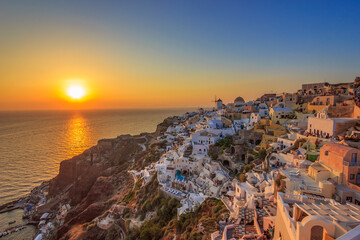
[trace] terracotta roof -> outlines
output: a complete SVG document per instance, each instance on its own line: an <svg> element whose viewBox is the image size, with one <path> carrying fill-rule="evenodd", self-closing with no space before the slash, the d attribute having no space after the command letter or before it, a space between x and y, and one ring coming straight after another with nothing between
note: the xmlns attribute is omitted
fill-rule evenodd
<svg viewBox="0 0 360 240"><path fill-rule="evenodd" d="M354 148L349 147L345 145L331 142L328 143L327 143L322 147L321 151L328 151L336 154L340 156L345 156L349 151L353 149Z"/></svg>

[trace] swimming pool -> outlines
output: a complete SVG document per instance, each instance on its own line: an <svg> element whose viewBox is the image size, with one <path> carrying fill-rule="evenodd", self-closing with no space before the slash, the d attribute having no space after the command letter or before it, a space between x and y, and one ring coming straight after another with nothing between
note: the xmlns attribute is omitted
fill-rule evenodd
<svg viewBox="0 0 360 240"><path fill-rule="evenodd" d="M183 181L184 177L183 175L182 177L180 170L177 170L176 173L175 179L182 181Z"/></svg>

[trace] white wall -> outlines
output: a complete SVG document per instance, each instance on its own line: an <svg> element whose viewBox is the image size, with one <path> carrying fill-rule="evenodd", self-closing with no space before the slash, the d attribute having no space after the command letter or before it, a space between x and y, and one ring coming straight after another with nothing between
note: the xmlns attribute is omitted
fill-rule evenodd
<svg viewBox="0 0 360 240"><path fill-rule="evenodd" d="M326 119L319 118L313 117L309 117L308 120L308 132L315 133L313 132L319 130L320 135L322 133L320 132L327 134L328 132L329 136L334 136L335 125L333 120L328 118Z"/></svg>

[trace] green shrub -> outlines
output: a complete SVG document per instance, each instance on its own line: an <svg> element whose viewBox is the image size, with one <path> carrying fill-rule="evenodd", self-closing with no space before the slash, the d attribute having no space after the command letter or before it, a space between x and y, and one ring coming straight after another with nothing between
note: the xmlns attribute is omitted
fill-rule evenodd
<svg viewBox="0 0 360 240"><path fill-rule="evenodd" d="M248 164L244 166L244 171L247 172L251 172L254 167L254 165L252 164Z"/></svg>
<svg viewBox="0 0 360 240"><path fill-rule="evenodd" d="M260 149L257 155L258 158L262 160L264 160L266 157L267 153L265 149L261 149L261 151Z"/></svg>
<svg viewBox="0 0 360 240"><path fill-rule="evenodd" d="M226 137L219 140L215 143L215 146L217 146L224 149L230 147L233 141L232 136L226 136Z"/></svg>
<svg viewBox="0 0 360 240"><path fill-rule="evenodd" d="M239 175L239 181L242 182L246 182L247 180L246 175L242 173L242 174Z"/></svg>
<svg viewBox="0 0 360 240"><path fill-rule="evenodd" d="M279 178L278 177L275 181L276 186L279 187L280 187L281 183L281 179Z"/></svg>
<svg viewBox="0 0 360 240"><path fill-rule="evenodd" d="M113 224L108 230L106 235L105 240L111 240L116 239L121 236L121 231L119 226Z"/></svg>

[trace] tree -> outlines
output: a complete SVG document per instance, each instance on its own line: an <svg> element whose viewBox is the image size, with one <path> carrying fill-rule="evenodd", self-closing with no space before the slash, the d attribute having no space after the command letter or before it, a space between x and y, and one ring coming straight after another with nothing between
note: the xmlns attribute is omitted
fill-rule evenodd
<svg viewBox="0 0 360 240"><path fill-rule="evenodd" d="M264 160L266 157L267 153L265 149L260 149L262 150L259 150L258 154L258 158L262 160Z"/></svg>
<svg viewBox="0 0 360 240"><path fill-rule="evenodd" d="M108 230L106 236L106 240L116 239L116 238L120 237L120 227L116 225L113 224Z"/></svg>
<svg viewBox="0 0 360 240"><path fill-rule="evenodd" d="M246 182L247 180L246 175L242 173L242 174L239 175L239 181L242 182Z"/></svg>
<svg viewBox="0 0 360 240"><path fill-rule="evenodd" d="M215 143L215 145L220 147L222 148L226 148L230 147L233 141L232 136L228 136L230 135L226 136L226 137L219 140Z"/></svg>
<svg viewBox="0 0 360 240"><path fill-rule="evenodd" d="M276 186L280 187L281 183L281 179L279 178L278 177L275 181Z"/></svg>
<svg viewBox="0 0 360 240"><path fill-rule="evenodd" d="M245 173L246 172L251 172L254 166L253 164L248 164L244 166Z"/></svg>

